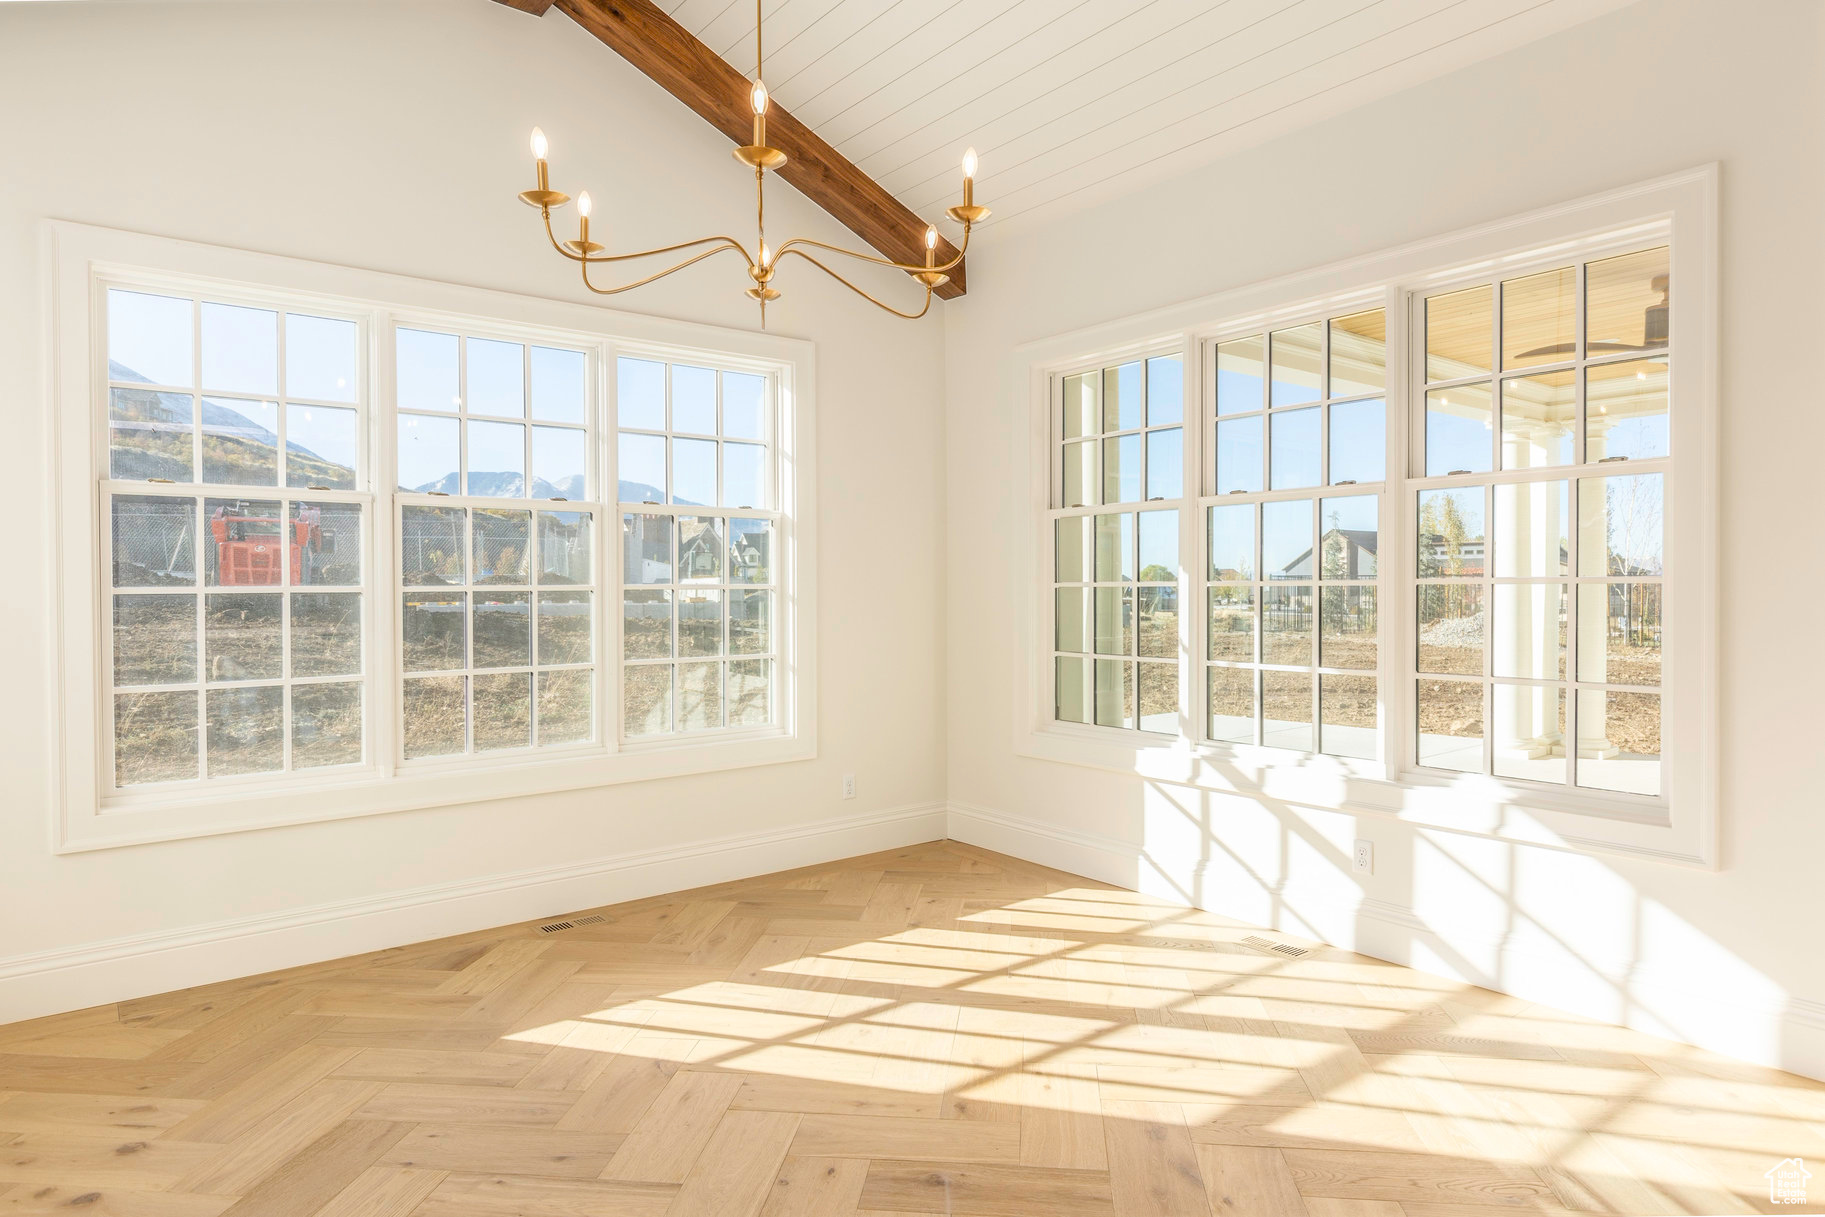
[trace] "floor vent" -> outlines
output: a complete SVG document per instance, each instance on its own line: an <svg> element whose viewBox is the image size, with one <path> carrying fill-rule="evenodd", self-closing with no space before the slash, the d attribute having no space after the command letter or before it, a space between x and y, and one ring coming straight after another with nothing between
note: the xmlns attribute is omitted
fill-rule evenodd
<svg viewBox="0 0 1825 1217"><path fill-rule="evenodd" d="M544 924L539 927L542 933L553 933L581 926L606 923L606 918L600 915L590 915Z"/></svg>
<svg viewBox="0 0 1825 1217"><path fill-rule="evenodd" d="M1262 951L1297 957L1308 953L1308 949L1273 942L1261 937L1252 935L1241 938L1240 943Z"/></svg>

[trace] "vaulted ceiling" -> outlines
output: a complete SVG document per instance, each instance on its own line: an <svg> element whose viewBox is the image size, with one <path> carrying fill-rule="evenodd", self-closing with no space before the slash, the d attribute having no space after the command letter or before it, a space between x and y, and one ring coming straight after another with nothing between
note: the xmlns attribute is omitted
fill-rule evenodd
<svg viewBox="0 0 1825 1217"><path fill-rule="evenodd" d="M767 84L785 107L917 214L934 218L956 198L960 154L972 144L983 157L978 195L996 210L990 225L1020 215L1088 201L1200 163L1268 135L1462 67L1618 7L1628 0L764 0ZM674 19L745 75L754 67L754 0L657 0Z"/></svg>

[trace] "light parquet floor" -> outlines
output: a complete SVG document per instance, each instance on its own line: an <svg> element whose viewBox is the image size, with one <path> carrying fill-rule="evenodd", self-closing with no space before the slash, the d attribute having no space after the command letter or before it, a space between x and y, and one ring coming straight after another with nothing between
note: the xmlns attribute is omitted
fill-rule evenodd
<svg viewBox="0 0 1825 1217"><path fill-rule="evenodd" d="M1323 946L1292 959L1242 945L1249 927L951 842L941 842L589 912L601 919L550 934L530 923L0 1028L0 1212L195 1217L331 1214L335 1217L884 1217L946 1213L1006 1217L1484 1217L1506 1213L1707 1214L1820 1210L1770 1204L1763 1172L1788 1156L1825 1164L1825 1086Z"/></svg>

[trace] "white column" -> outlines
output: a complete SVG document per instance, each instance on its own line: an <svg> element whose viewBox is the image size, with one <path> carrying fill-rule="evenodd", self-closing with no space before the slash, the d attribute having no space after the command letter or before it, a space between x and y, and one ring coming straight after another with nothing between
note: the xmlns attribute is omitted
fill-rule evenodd
<svg viewBox="0 0 1825 1217"><path fill-rule="evenodd" d="M1607 584L1580 584L1579 601L1575 608L1580 678L1595 681L1606 680L1607 628ZM1609 759L1619 755L1619 749L1607 739L1607 722L1602 698L1581 699L1578 709L1577 754L1581 759ZM1609 521L1606 501L1595 501L1587 508L1581 499L1576 509L1579 529L1578 542L1583 565L1588 565L1588 555L1604 555L1607 551ZM1595 466L1607 453L1608 420L1599 414L1587 419L1586 464ZM1595 612L1584 600L1593 596L1598 598Z"/></svg>
<svg viewBox="0 0 1825 1217"><path fill-rule="evenodd" d="M1556 679L1556 584L1492 586L1496 602L1490 606L1496 670L1537 679ZM1509 758L1536 759L1563 751L1556 713L1556 689L1498 684L1495 690L1495 749ZM1509 555L1502 560L1508 575L1538 579L1556 574L1556 563L1549 553L1546 568L1540 569L1534 538L1547 538L1549 547L1562 532L1559 527L1557 497L1542 486L1516 485L1513 494L1526 497L1522 510L1497 514L1505 530L1490 537L1494 552ZM1505 416L1503 442L1504 468L1530 468L1549 463L1564 426L1551 420L1529 422Z"/></svg>

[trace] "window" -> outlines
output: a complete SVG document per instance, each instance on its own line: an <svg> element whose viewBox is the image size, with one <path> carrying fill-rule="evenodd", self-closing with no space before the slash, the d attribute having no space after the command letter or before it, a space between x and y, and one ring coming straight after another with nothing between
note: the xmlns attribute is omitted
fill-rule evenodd
<svg viewBox="0 0 1825 1217"><path fill-rule="evenodd" d="M398 489L418 493L513 499L581 500L589 497L589 361L587 352L531 343L400 326L395 332Z"/></svg>
<svg viewBox="0 0 1825 1217"><path fill-rule="evenodd" d="M1370 494L1215 505L1208 508L1209 738L1222 743L1252 743L1368 759L1377 757L1378 656L1377 563L1379 548L1379 500ZM1260 538L1260 565L1256 563L1256 538Z"/></svg>
<svg viewBox="0 0 1825 1217"><path fill-rule="evenodd" d="M1053 548L1055 715L1059 721L1172 734L1178 731L1180 700L1180 505L1151 506L1164 500L1182 500L1184 471L1182 358L1176 354L1151 357L1062 377L1057 388L1057 474L1054 485Z"/></svg>
<svg viewBox="0 0 1825 1217"><path fill-rule="evenodd" d="M1215 497L1206 500L1208 739L1219 743L1252 744L1370 759L1380 756L1377 726L1379 499L1374 493L1323 493L1318 487L1355 487L1383 481L1385 465L1386 311L1375 308L1211 343Z"/></svg>
<svg viewBox="0 0 1825 1217"><path fill-rule="evenodd" d="M401 688L402 760L588 744L595 739L595 513L591 500L591 355L585 349L400 324L395 333ZM559 510L523 507L529 497ZM437 503L456 495L464 506Z"/></svg>
<svg viewBox="0 0 1825 1217"><path fill-rule="evenodd" d="M1659 245L1430 294L1423 301L1425 385L1415 405L1423 441L1414 538L1416 761L1419 766L1636 795L1660 795L1665 493L1669 473L1670 250Z"/></svg>
<svg viewBox="0 0 1825 1217"><path fill-rule="evenodd" d="M403 759L584 743L594 740L594 516L591 512L405 505L400 509Z"/></svg>
<svg viewBox="0 0 1825 1217"><path fill-rule="evenodd" d="M1355 813L1370 812L1511 841L1538 840L1714 865L1717 815L1717 481L1715 169L1707 167L1524 216L1030 345L1033 579L1019 581L1029 644L1017 652L1022 754ZM1184 401L1155 416L1149 390L1160 361L1132 354L1174 345L1197 365ZM1154 452L1169 431L1190 487L1161 483ZM1182 546L1178 572L1151 569L1148 543ZM1196 708L1173 722L1168 696ZM1163 643L1169 611L1179 650Z"/></svg>
<svg viewBox="0 0 1825 1217"><path fill-rule="evenodd" d="M776 554L779 514L774 508L770 385L767 376L736 370L621 356L616 371L622 550L623 733L631 740L717 730L768 727L776 722L777 607Z"/></svg>
<svg viewBox="0 0 1825 1217"><path fill-rule="evenodd" d="M364 561L365 505L355 492L363 482L361 325L353 319L249 306L225 298L105 288L107 465L101 487L108 549L111 692L107 702L110 786L117 789L359 765L367 753Z"/></svg>
<svg viewBox="0 0 1825 1217"><path fill-rule="evenodd" d="M815 426L810 343L724 330L50 221L58 510L60 631L58 848L78 850L775 763L815 756Z"/></svg>
<svg viewBox="0 0 1825 1217"><path fill-rule="evenodd" d="M1414 390L1412 499L1412 576L1411 693L1412 750L1399 765L1649 796L1659 794L1664 485L1669 459L1669 248L1660 245L1415 296L1423 380ZM1206 740L1382 761L1387 690L1379 677L1389 640L1381 611L1383 484L1391 463L1385 402L1389 384L1387 309L1359 309L1208 342L1205 401L1211 449L1203 507ZM1053 717L1061 722L1176 734L1178 609L1175 554L1185 504L1157 505L1144 489L1180 493L1182 414L1177 360L1163 357L1055 376L1052 536Z"/></svg>

